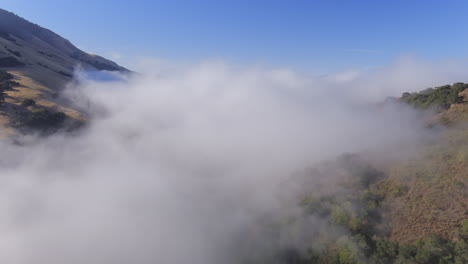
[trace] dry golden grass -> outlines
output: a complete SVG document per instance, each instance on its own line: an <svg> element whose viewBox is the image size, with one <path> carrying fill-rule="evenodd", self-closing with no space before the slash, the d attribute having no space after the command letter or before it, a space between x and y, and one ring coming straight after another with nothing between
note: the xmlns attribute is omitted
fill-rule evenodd
<svg viewBox="0 0 468 264"><path fill-rule="evenodd" d="M16 131L12 128L15 115L22 112L30 110L20 104L26 99L31 99L35 100L37 108L38 107L46 108L51 110L64 112L67 116L76 120L85 121L86 117L81 113L69 107L64 105L54 98L55 91L50 89L28 77L22 71L8 71L15 76L15 80L22 86L12 88L14 90L6 91L6 99L4 104L0 109L1 113L0 118L0 138L7 138L16 135Z"/></svg>
<svg viewBox="0 0 468 264"><path fill-rule="evenodd" d="M386 197L386 205L388 209L384 218L392 226L391 239L403 242L413 242L430 234L436 234L449 239L453 239L457 236L455 232L468 215L468 126L460 125L449 128L439 140L426 145L414 159L394 165L387 172L388 178L382 182L377 187L380 193ZM402 185L405 189L404 192L398 192Z"/></svg>
<svg viewBox="0 0 468 264"><path fill-rule="evenodd" d="M439 117L442 122L447 124L451 124L455 123L459 121L466 120L468 119L468 104L453 104L448 110L441 113Z"/></svg>
<svg viewBox="0 0 468 264"><path fill-rule="evenodd" d="M16 131L10 127L9 128L9 123L10 121L8 117L6 115L2 114L0 116L0 140L4 140L12 137L16 135Z"/></svg>

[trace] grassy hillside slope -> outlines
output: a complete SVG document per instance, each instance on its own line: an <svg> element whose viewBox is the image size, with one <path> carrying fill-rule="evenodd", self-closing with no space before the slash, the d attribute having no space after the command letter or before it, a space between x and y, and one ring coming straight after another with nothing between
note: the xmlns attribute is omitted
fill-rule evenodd
<svg viewBox="0 0 468 264"><path fill-rule="evenodd" d="M302 212L285 218L274 216L262 221L264 236L269 238L267 247L250 254L257 258L248 258L247 263L381 263L385 264L396 263L468 263L468 112L467 93L468 84L456 83L411 94L405 93L398 101L434 113L434 117L428 127L436 136L424 141L409 158L383 162L376 162L376 158L363 153L359 154L346 154L333 161L318 165L292 180L305 191L295 200ZM330 186L317 186L315 178L334 178Z"/></svg>
<svg viewBox="0 0 468 264"><path fill-rule="evenodd" d="M96 55L86 53L76 47L69 41L49 30L32 23L6 10L0 9L0 76L6 71L11 74L10 78L0 81L0 92L4 101L0 107L0 138L8 138L20 132L39 130L41 133L54 127L58 128L61 123L79 122L85 119L84 115L69 107L57 94L72 80L76 67L80 67L85 70L98 71L102 70L128 72L128 70L111 61ZM17 82L12 86L7 83Z"/></svg>
<svg viewBox="0 0 468 264"><path fill-rule="evenodd" d="M3 126L0 130L0 139L5 139L16 135L21 131L28 128L36 128L35 131L40 127L39 132L44 130L45 126L34 127L34 118L38 118L40 114L46 111L52 114L64 113L67 119L74 122L82 122L87 118L81 113L69 107L66 102L57 97L57 92L37 82L30 78L23 75L21 71L8 71L12 79L7 79L0 82L2 92L4 99L0 106L0 126ZM4 82L12 82L17 83L12 86L4 86ZM48 120L43 120L37 119L44 123ZM0 71L0 73L7 73L4 71Z"/></svg>

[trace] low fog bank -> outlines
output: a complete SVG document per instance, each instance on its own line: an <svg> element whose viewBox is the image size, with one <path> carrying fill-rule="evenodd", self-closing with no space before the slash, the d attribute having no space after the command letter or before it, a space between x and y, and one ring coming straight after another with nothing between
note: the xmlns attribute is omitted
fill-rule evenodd
<svg viewBox="0 0 468 264"><path fill-rule="evenodd" d="M396 103L376 104L383 96L402 92L395 85L410 83L420 90L434 78L438 81L458 81L442 74L427 75L434 71L397 63L388 68L372 72L311 78L292 71L234 67L220 62L210 62L194 66L174 69L156 68L145 74L102 82L96 77L82 79L65 93L75 105L89 114L91 118L89 126L75 136L58 134L47 138L24 138L21 145L2 142L0 157L0 242L2 250L0 262L18 264L178 263L238 263L243 254L243 235L251 231L258 218L272 213L281 214L284 192L280 191L283 185L294 173L344 153L370 152L381 160L409 155L421 140L431 135L424 127L424 117L410 108ZM335 178L321 175L319 179L309 179L308 184L328 182L333 185ZM416 80L408 76L410 72L420 72ZM320 221L316 219L310 225L320 229Z"/></svg>

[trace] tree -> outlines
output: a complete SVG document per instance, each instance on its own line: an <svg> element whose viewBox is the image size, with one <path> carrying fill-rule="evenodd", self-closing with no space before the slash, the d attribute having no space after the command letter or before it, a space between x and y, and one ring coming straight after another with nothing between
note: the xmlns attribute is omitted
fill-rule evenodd
<svg viewBox="0 0 468 264"><path fill-rule="evenodd" d="M46 130L59 128L64 122L66 119L66 115L62 112L52 112L48 110L44 109L34 109L25 121L24 124L29 127L32 128Z"/></svg>
<svg viewBox="0 0 468 264"><path fill-rule="evenodd" d="M0 89L0 106L2 106L5 101L6 94L4 93L3 89Z"/></svg>
<svg viewBox="0 0 468 264"><path fill-rule="evenodd" d="M23 106L27 107L36 105L36 102L32 99L24 99L22 103L20 104Z"/></svg>

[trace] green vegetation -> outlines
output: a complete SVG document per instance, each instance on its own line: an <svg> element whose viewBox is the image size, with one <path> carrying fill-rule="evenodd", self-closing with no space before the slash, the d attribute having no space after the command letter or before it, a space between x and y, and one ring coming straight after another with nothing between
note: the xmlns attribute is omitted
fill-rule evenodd
<svg viewBox="0 0 468 264"><path fill-rule="evenodd" d="M13 81L10 80L14 78L14 76L13 75L5 71L1 71L0 69L0 106L2 106L5 101L5 97L6 97L5 91L11 89L12 85L16 85L17 83Z"/></svg>
<svg viewBox="0 0 468 264"><path fill-rule="evenodd" d="M14 78L15 77L11 74L5 71L1 71L0 69L0 82L2 82L10 80Z"/></svg>
<svg viewBox="0 0 468 264"><path fill-rule="evenodd" d="M44 109L34 109L27 116L23 121L23 123L26 127L42 130L52 130L60 128L66 119L66 115L62 112L52 112L48 110Z"/></svg>
<svg viewBox="0 0 468 264"><path fill-rule="evenodd" d="M22 103L20 104L23 106L27 107L31 106L35 106L36 104L36 102L32 99L24 99Z"/></svg>
<svg viewBox="0 0 468 264"><path fill-rule="evenodd" d="M24 133L31 130L49 133L57 130L62 128L67 118L64 112L56 112L41 108L38 108L31 111L25 111L18 113L15 117L16 127L22 129ZM14 77L13 75L5 71L0 71L0 107L4 101L6 96L5 91L10 90L14 87L21 85L17 82L13 81ZM25 107L36 106L35 100L31 99L24 99L21 104L21 105Z"/></svg>
<svg viewBox="0 0 468 264"><path fill-rule="evenodd" d="M403 93L401 100L418 108L424 109L431 108L444 109L448 109L451 104L458 104L463 103L463 98L458 94L468 88L468 84L462 83L456 83L452 85L446 85L438 87L433 88L429 88L418 93Z"/></svg>
<svg viewBox="0 0 468 264"><path fill-rule="evenodd" d="M300 264L327 263L340 264L390 264L394 263L405 264L431 264L468 263L468 219L454 229L454 235L450 239L434 234L428 234L413 242L399 242L389 238L391 227L383 214L387 209L388 202L398 199L408 194L410 188L380 171L356 155L346 154L322 168L311 170L313 174L308 177L326 177L338 172L347 175L338 183L339 191L329 193L318 190L313 190L299 202L302 213L280 224L269 224L273 240L287 233L290 240L295 241L305 234L318 223L322 223L319 230L313 230L312 235L306 235L307 240L300 239L299 247L280 245L273 246L271 250L277 253L267 255L262 259L245 263L267 263ZM423 184L433 183L434 178L424 178ZM459 186L464 183L454 181L453 186ZM415 197L420 205L424 203L421 198ZM307 223L311 219L316 219L310 225L300 223ZM411 184L406 177L403 182ZM412 206L410 199L407 206ZM441 200L441 195L436 197Z"/></svg>
<svg viewBox="0 0 468 264"><path fill-rule="evenodd" d="M413 244L398 244L397 242L386 239L378 240L375 255L372 256L370 263L403 263L417 263L426 264L453 263L457 264L468 263L468 241L464 239L461 239L457 241L451 241L440 237L436 235L430 235L424 239L420 240Z"/></svg>
<svg viewBox="0 0 468 264"><path fill-rule="evenodd" d="M6 95L2 89L0 89L0 106L2 106L5 101L5 99Z"/></svg>
<svg viewBox="0 0 468 264"><path fill-rule="evenodd" d="M18 82L9 80L10 81L6 81L5 84L9 86L10 88L13 87L19 87L20 85Z"/></svg>

